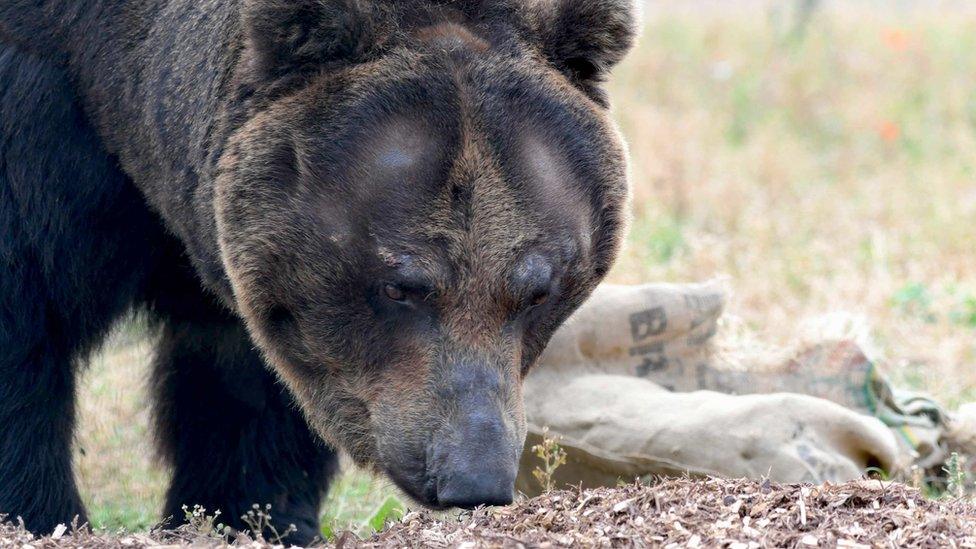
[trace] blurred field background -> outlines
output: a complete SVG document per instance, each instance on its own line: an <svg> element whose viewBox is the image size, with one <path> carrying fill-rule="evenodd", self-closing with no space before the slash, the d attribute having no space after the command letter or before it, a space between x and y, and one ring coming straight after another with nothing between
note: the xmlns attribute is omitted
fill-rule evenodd
<svg viewBox="0 0 976 549"><path fill-rule="evenodd" d="M687 0L649 4L645 11L646 27L639 48L617 72L611 86L616 115L631 146L635 216L626 250L611 278L615 282L694 281L726 275L734 291L725 330L765 345L788 346L806 319L843 310L859 320L850 328L870 337L883 367L900 385L930 392L950 406L976 399L976 4L970 2L908 1L836 1ZM88 369L83 388L77 458L78 472L94 525L109 528L143 529L155 522L167 474L154 465L148 436L144 373L152 347L132 329L122 331ZM394 492L388 482L352 471L341 479L329 500L323 524L362 530Z"/></svg>

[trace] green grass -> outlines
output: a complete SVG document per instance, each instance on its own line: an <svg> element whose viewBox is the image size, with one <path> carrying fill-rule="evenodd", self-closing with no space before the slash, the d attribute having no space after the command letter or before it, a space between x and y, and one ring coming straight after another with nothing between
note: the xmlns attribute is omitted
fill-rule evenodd
<svg viewBox="0 0 976 549"><path fill-rule="evenodd" d="M324 514L322 518L323 538L332 539L335 534L348 530L362 536L380 530L387 521L396 520L402 515L406 505L387 481L379 479L372 475L358 470L348 470L335 483L324 506Z"/></svg>

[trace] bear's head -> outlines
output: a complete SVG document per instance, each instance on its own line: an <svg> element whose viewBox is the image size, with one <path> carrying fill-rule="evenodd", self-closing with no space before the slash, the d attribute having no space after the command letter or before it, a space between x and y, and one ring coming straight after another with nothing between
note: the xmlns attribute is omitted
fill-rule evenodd
<svg viewBox="0 0 976 549"><path fill-rule="evenodd" d="M347 451L358 463L380 469L418 501L434 508L510 502L525 431L521 382L556 328L579 306L609 270L620 243L627 194L625 148L608 114L602 81L633 43L637 23L631 0L542 0L525 4L494 1L246 0L240 63L234 78L235 106L227 115L237 127L222 157L216 187L217 220L222 259L239 312L270 364L293 393L313 428L327 441Z"/></svg>

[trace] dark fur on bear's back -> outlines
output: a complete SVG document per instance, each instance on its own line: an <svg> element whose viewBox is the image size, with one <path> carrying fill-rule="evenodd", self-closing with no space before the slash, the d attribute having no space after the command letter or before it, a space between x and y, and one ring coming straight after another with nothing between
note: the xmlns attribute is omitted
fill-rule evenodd
<svg viewBox="0 0 976 549"><path fill-rule="evenodd" d="M344 449L358 462L386 473L411 496L432 508L505 502L526 431L520 383L554 331L606 274L619 246L627 194L623 146L608 114L602 83L633 42L636 22L631 0L539 0L10 0L0 3L0 272L0 514L21 515L32 529L46 531L84 512L70 468L76 370L117 320L132 310L146 310L158 340L152 383L156 436L173 473L163 515L182 520L182 505L201 504L235 526L252 503L270 503L279 531L292 522L299 529L288 541L307 544L318 532L317 511L337 462L331 446Z"/></svg>

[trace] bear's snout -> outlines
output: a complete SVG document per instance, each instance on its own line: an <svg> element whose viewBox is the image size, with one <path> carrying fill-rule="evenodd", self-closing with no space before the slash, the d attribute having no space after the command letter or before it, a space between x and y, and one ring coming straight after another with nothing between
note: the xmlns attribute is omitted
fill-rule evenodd
<svg viewBox="0 0 976 549"><path fill-rule="evenodd" d="M461 463L459 470L453 471L446 482L438 482L437 491L437 497L440 504L445 507L455 507L470 509L483 505L490 506L509 505L513 500L513 494L515 475L514 468L501 469L486 461Z"/></svg>
<svg viewBox="0 0 976 549"><path fill-rule="evenodd" d="M476 361L451 366L450 388L444 395L454 402L447 423L432 438L433 459L428 474L435 482L437 507L473 508L482 505L503 505L512 503L515 479L522 445L522 437L518 419L512 416L512 408L508 404L513 395L496 370Z"/></svg>
<svg viewBox="0 0 976 549"><path fill-rule="evenodd" d="M478 409L464 413L441 453L442 458L437 472L436 494L439 505L445 507L473 508L482 505L505 505L512 502L518 457L512 434L506 429L500 411L489 409Z"/></svg>

